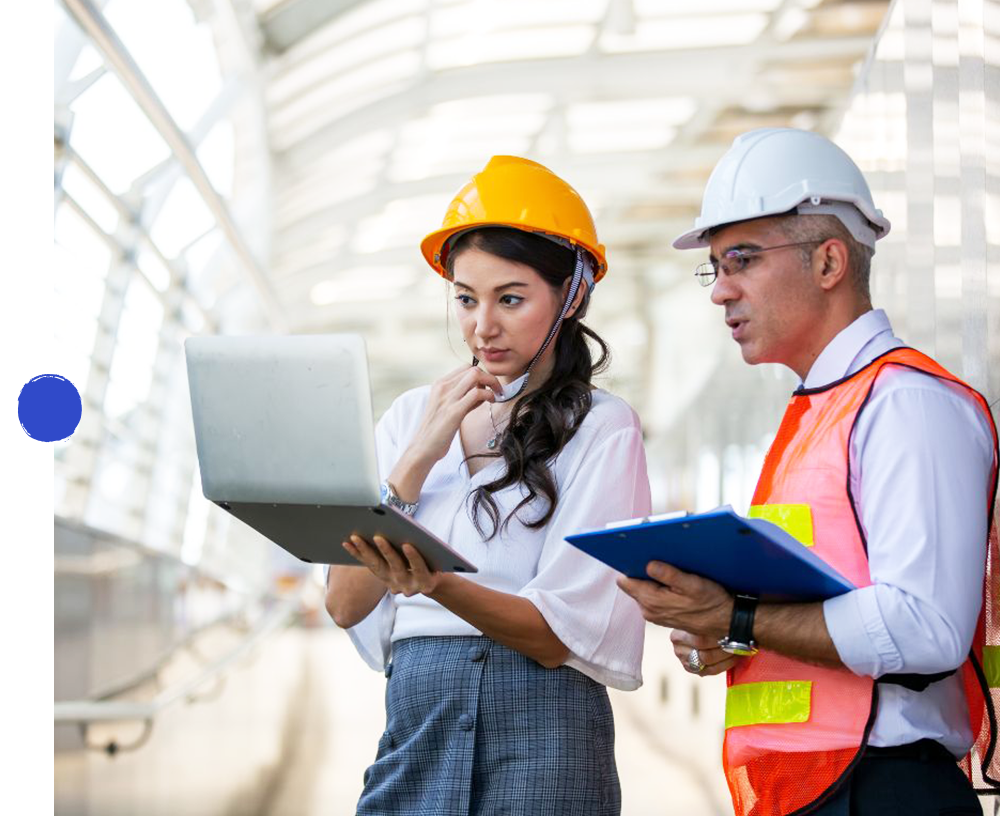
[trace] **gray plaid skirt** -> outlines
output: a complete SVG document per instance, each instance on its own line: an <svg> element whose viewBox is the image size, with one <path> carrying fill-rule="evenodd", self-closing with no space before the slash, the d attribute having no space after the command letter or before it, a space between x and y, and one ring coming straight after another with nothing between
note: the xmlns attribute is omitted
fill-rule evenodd
<svg viewBox="0 0 1000 816"><path fill-rule="evenodd" d="M546 669L535 661L485 637L412 637L394 643L386 690L387 725L378 745L376 760L364 773L364 790L357 807L358 816L386 816L394 814L437 816L618 816L621 809L620 789L615 761L613 716L605 687L572 668Z"/></svg>

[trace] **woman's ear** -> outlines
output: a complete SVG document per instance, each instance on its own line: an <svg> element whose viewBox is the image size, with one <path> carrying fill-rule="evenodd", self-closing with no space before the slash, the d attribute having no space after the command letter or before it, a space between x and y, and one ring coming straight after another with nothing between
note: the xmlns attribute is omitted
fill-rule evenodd
<svg viewBox="0 0 1000 816"><path fill-rule="evenodd" d="M566 318L570 318L577 312L586 296L588 289L586 281L581 280L574 299L566 313ZM563 297L567 296L571 282L571 278L564 283L564 290Z"/></svg>

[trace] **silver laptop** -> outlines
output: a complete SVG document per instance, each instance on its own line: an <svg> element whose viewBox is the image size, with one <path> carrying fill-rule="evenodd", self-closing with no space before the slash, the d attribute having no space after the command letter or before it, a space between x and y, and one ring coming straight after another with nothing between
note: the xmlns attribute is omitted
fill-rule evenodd
<svg viewBox="0 0 1000 816"><path fill-rule="evenodd" d="M245 337L190 337L185 344L196 443L204 496L305 562L328 564L357 564L340 546L353 532L370 541L378 533L397 546L413 543L433 570L476 573L476 568L414 520L381 502L367 361L363 339L358 334Z"/></svg>

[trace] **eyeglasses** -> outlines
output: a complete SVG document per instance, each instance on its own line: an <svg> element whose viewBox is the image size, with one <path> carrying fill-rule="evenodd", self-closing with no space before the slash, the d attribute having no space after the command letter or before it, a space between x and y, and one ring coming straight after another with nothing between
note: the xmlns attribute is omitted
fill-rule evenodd
<svg viewBox="0 0 1000 816"><path fill-rule="evenodd" d="M774 250L822 243L822 240L812 240L763 248L747 249L733 249L723 254L721 259L700 264L696 268L694 274L701 286L706 287L714 284L720 271L723 275L728 276L744 271L753 257L761 253Z"/></svg>

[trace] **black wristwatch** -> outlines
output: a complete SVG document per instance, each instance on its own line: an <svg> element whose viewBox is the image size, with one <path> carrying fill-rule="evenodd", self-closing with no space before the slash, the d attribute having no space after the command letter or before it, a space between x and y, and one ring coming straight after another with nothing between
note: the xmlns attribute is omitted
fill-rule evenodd
<svg viewBox="0 0 1000 816"><path fill-rule="evenodd" d="M749 656L757 653L756 643L753 638L753 623L758 600L758 596L747 594L737 594L735 597L729 632L727 636L719 640L719 647L728 653L740 656Z"/></svg>

